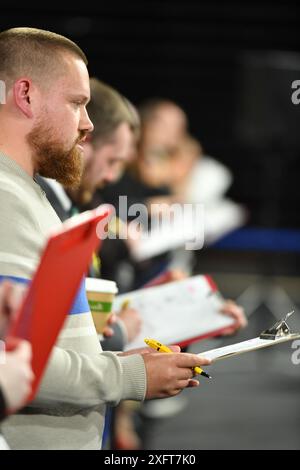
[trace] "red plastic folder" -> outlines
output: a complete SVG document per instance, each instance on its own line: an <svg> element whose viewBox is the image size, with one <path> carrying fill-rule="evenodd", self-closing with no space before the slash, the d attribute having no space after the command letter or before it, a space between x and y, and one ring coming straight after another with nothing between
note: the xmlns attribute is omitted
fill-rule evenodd
<svg viewBox="0 0 300 470"><path fill-rule="evenodd" d="M92 253L100 246L101 237L109 220L110 212L106 205L97 209L80 214L67 221L54 233L49 238L41 257L40 263L30 285L25 299L15 320L9 329L6 339L8 349L12 349L18 339L26 339L32 344L32 366L35 378L30 396L28 397L28 401L32 400L36 393L52 349L67 315L71 308L92 258Z"/></svg>

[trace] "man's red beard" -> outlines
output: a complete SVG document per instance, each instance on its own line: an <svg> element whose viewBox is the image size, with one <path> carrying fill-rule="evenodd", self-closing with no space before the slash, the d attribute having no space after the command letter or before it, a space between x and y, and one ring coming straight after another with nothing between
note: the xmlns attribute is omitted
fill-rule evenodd
<svg viewBox="0 0 300 470"><path fill-rule="evenodd" d="M83 156L81 151L76 146L77 143L82 140L86 133L81 131L80 135L72 147L68 150L65 149L60 142L52 138L53 131L42 123L36 126L27 136L27 140L33 152L35 171L42 176L54 179L56 180L64 186L70 188L75 188L80 185L83 169Z"/></svg>

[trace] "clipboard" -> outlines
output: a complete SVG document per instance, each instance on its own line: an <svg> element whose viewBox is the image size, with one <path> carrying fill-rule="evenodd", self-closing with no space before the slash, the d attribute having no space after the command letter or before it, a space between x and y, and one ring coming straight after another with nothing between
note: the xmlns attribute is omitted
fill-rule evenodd
<svg viewBox="0 0 300 470"><path fill-rule="evenodd" d="M290 312L285 317L270 328L262 332L260 336L252 339L231 345L215 349L200 353L199 356L209 359L213 362L226 359L235 356L245 353L272 346L300 338L300 333L292 333L286 322L287 318L294 312Z"/></svg>
<svg viewBox="0 0 300 470"><path fill-rule="evenodd" d="M80 286L92 258L92 253L96 250L100 243L101 234L108 222L112 211L104 205L92 211L88 211L73 217L67 221L57 230L50 235L43 252L36 272L29 286L28 291L21 307L7 333L6 338L7 349L12 350L20 338L30 341L32 348L32 367L35 377L32 387L32 391L26 402L30 401L34 398L46 367L49 356Z"/></svg>
<svg viewBox="0 0 300 470"><path fill-rule="evenodd" d="M142 319L142 329L136 338L126 346L126 350L135 348L144 347L144 337L151 337L158 338L163 344L177 344L183 347L199 340L221 335L224 330L234 324L234 319L219 312L224 302L224 300L211 276L198 275L189 278L160 285L155 285L117 296L113 305L114 310L120 310L125 301L129 300L131 307L138 310Z"/></svg>

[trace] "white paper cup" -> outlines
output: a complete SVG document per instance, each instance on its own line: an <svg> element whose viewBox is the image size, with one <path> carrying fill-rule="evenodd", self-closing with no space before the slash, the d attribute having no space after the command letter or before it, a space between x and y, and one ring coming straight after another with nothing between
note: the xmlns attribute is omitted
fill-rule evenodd
<svg viewBox="0 0 300 470"><path fill-rule="evenodd" d="M96 329L99 334L102 334L104 329L111 314L113 301L115 296L118 292L117 284L113 281L91 278L86 278L85 286L88 300L91 311Z"/></svg>

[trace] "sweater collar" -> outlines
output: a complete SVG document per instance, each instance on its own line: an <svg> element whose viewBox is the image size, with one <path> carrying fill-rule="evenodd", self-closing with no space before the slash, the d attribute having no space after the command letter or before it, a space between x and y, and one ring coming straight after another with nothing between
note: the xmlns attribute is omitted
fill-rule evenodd
<svg viewBox="0 0 300 470"><path fill-rule="evenodd" d="M7 155L0 151L0 164L4 166L15 174L19 176L28 183L32 185L32 186L36 188L37 186L40 190L40 187L33 177L32 177L14 160Z"/></svg>

